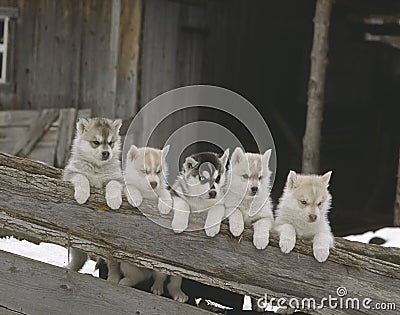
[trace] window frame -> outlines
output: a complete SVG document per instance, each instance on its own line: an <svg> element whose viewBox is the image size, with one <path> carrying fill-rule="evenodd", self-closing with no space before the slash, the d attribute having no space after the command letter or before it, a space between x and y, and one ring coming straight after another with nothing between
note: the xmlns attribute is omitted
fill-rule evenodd
<svg viewBox="0 0 400 315"><path fill-rule="evenodd" d="M0 51L3 55L2 61L2 67L0 75L0 91L2 92L6 91L10 92L14 91L15 87L14 76L14 71L15 65L14 66L15 41L15 35L16 19L19 15L19 9L16 7L0 7L0 19L4 20L3 37L3 43L0 43Z"/></svg>

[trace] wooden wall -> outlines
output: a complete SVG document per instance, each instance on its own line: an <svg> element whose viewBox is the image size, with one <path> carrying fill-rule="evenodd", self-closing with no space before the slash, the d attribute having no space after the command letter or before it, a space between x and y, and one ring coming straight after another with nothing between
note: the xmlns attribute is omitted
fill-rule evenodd
<svg viewBox="0 0 400 315"><path fill-rule="evenodd" d="M111 0L0 0L0 6L13 6L19 8L19 16L16 21L15 64L15 90L10 92L0 90L0 109L32 109L73 107L78 108L91 108L94 115L102 115L110 117L122 117L129 116L136 112L137 91L138 43L141 25L141 0Z"/></svg>

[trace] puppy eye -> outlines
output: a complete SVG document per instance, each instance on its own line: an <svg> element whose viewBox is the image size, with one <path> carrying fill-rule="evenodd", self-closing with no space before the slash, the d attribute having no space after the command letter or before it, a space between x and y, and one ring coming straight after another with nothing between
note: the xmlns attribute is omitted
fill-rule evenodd
<svg viewBox="0 0 400 315"><path fill-rule="evenodd" d="M261 179L264 177L260 176L258 178L259 180L263 180Z"/></svg>
<svg viewBox="0 0 400 315"><path fill-rule="evenodd" d="M199 175L199 179L200 181L204 181L205 179L205 177L201 175Z"/></svg>
<svg viewBox="0 0 400 315"><path fill-rule="evenodd" d="M219 183L221 177L219 174L215 180L216 183Z"/></svg>
<svg viewBox="0 0 400 315"><path fill-rule="evenodd" d="M114 141L111 141L107 143L109 144L107 145L112 146L113 142Z"/></svg>
<svg viewBox="0 0 400 315"><path fill-rule="evenodd" d="M300 200L300 203L304 205L307 205L307 202L304 200Z"/></svg>
<svg viewBox="0 0 400 315"><path fill-rule="evenodd" d="M92 145L99 146L100 144L100 142L96 140L95 140L91 142L94 144Z"/></svg>
<svg viewBox="0 0 400 315"><path fill-rule="evenodd" d="M322 204L321 200L320 202L318 202L317 206L321 206Z"/></svg>
<svg viewBox="0 0 400 315"><path fill-rule="evenodd" d="M147 174L147 171L145 170L141 170L142 173Z"/></svg>
<svg viewBox="0 0 400 315"><path fill-rule="evenodd" d="M241 176L243 177L241 178L247 179L250 177L246 174L245 174Z"/></svg>
<svg viewBox="0 0 400 315"><path fill-rule="evenodd" d="M155 173L158 174L162 173L161 172L161 170L159 170Z"/></svg>

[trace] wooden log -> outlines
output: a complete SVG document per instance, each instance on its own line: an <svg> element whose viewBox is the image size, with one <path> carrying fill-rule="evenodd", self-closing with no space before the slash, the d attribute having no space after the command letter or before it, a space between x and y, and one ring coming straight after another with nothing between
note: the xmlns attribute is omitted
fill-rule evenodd
<svg viewBox="0 0 400 315"><path fill-rule="evenodd" d="M311 54L311 65L308 89L307 114L305 133L303 139L303 156L302 169L303 173L319 173L321 131L323 111L324 96L325 78L328 59L327 60L328 46L328 37L332 0L317 0L314 21L314 33L313 44Z"/></svg>
<svg viewBox="0 0 400 315"><path fill-rule="evenodd" d="M90 275L85 275L65 269L5 252L0 251L0 272L2 276L0 287L0 314L7 314L104 314L151 314L155 315L164 314L188 314L205 315L210 313L190 305L176 302L171 299L157 296L153 294L126 287L114 285L108 282Z"/></svg>
<svg viewBox="0 0 400 315"><path fill-rule="evenodd" d="M0 225L10 230L64 246L69 244L85 251L105 258L110 257L167 273L178 275L213 286L254 297L263 297L266 293L270 297L297 298L313 298L317 300L331 296L336 296L337 287L347 287L349 298L370 299L374 302L388 303L397 302L400 295L400 248L385 248L374 245L368 245L336 238L336 248L331 251L328 261L322 264L317 262L312 256L311 243L299 240L293 252L288 255L283 255L278 247L276 236L272 236L268 248L262 251L256 250L251 241L252 231L246 230L240 242L230 237L226 224L222 225L220 234L213 238L206 237L204 231L186 232L180 235L174 234L171 230L156 224L149 219L157 220L166 226L170 225L170 217L160 217L157 212L155 203L144 201L143 206L149 218L143 216L139 210L130 207L125 201L118 211L111 210L105 205L104 192L93 189L89 201L83 205L77 204L73 198L73 190L71 185L60 180L60 171L51 167L0 153ZM309 311L320 314L348 314L348 310L323 308ZM381 314L379 310L368 309L352 310L353 314Z"/></svg>
<svg viewBox="0 0 400 315"><path fill-rule="evenodd" d="M399 153L399 163L397 177L397 185L395 201L394 210L394 226L400 226L400 150Z"/></svg>

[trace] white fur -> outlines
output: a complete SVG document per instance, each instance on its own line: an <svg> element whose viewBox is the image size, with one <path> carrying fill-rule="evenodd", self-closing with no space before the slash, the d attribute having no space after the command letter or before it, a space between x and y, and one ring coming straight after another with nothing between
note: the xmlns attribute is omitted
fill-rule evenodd
<svg viewBox="0 0 400 315"><path fill-rule="evenodd" d="M127 155L127 160L125 170L126 193L129 203L135 207L139 207L143 200L143 198L151 200L158 200L158 208L161 214L165 214L169 213L172 207L172 197L167 189L166 178L168 175L168 168L165 159L169 149L169 145L160 150L152 148L138 148L133 145L130 149ZM149 184L156 183L156 187L154 188Z"/></svg>
<svg viewBox="0 0 400 315"><path fill-rule="evenodd" d="M109 207L113 209L118 209L122 202L122 184L121 186L122 175L119 156L120 154L120 141L119 130L121 126L121 120L111 120L103 118L93 118L89 119L81 119L77 122L76 131L76 135L72 145L71 156L63 172L63 179L72 183L74 187L74 198L80 204L86 203L90 196L90 185L99 188L105 188L105 198ZM67 268L77 271L80 270L87 259L87 254L77 249L71 248L71 260ZM108 159L102 160L102 151L107 151L109 155ZM98 141L102 144L97 147L91 146L91 141ZM103 134L108 134L107 139L103 139Z"/></svg>
<svg viewBox="0 0 400 315"><path fill-rule="evenodd" d="M148 147L144 148L138 148L133 145L130 149L127 155L125 170L126 193L129 203L135 207L139 207L144 199L154 200L158 200L158 208L161 214L165 214L169 213L172 207L172 198L167 188L166 179L168 175L168 168L165 160L169 150L169 145L165 147L161 150ZM167 277L165 274L145 268L140 268L128 263L120 263L122 278L118 284L132 287L139 283L152 277L155 280L150 290L157 295L162 295L164 292L164 283ZM182 280L181 277L172 276L170 280L173 283L179 283L179 286L173 286L168 291L173 298L181 302L186 302L189 298L182 292L180 284ZM157 183L155 188L151 187L151 182Z"/></svg>
<svg viewBox="0 0 400 315"><path fill-rule="evenodd" d="M236 148L232 155L231 162L231 168L232 180L225 199L225 214L229 219L229 225L231 233L235 236L239 236L247 225L249 228L252 224L254 230L253 237L253 243L257 249L263 249L269 244L269 232L273 224L272 204L270 197L270 177L271 173L268 166L271 153L271 150L266 151L263 155L250 153L244 153L240 148ZM257 187L256 195L252 193L252 187Z"/></svg>
<svg viewBox="0 0 400 315"><path fill-rule="evenodd" d="M288 253L294 248L296 241L296 237L313 240L313 253L315 258L320 262L325 262L329 255L329 250L334 244L334 238L329 223L327 215L331 204L331 197L328 188L331 172L326 173L322 176L312 175L300 175L290 170L285 189L278 205L275 230L280 234L280 240L279 244L283 253Z"/></svg>
<svg viewBox="0 0 400 315"><path fill-rule="evenodd" d="M173 188L177 195L173 197L173 203L174 215L171 226L175 233L182 233L188 227L190 212L200 212L207 211L207 216L204 227L207 236L212 237L219 233L220 228L220 224L223 218L225 211L224 203L226 190L225 189L227 178L226 170L222 175L219 183L213 181L214 189L216 192L216 198L210 200L207 196L211 188L209 183L202 184L198 178L190 175L190 170L196 166L198 162L193 157L187 157L183 165L183 170L174 183ZM229 149L227 149L219 159L219 162L225 170L229 155ZM212 175L214 180L220 174L216 171ZM183 191L181 185L184 185L187 191ZM209 173L202 174L208 179Z"/></svg>
<svg viewBox="0 0 400 315"><path fill-rule="evenodd" d="M120 265L122 275L122 279L118 282L121 285L133 287L141 282L147 280L151 277L153 278L154 282L151 288L152 294L161 295L164 293L164 283L167 278L167 275L156 271L144 268L140 268L134 265L125 262L121 262ZM170 276L170 281L167 286L168 291L172 298L177 301L184 303L188 300L188 297L181 289L182 278L178 276Z"/></svg>

